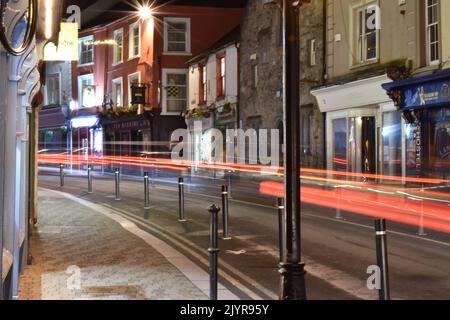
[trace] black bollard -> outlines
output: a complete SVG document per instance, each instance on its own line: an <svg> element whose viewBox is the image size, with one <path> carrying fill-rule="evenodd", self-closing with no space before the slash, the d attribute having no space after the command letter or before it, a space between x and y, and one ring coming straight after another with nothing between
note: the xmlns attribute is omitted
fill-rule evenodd
<svg viewBox="0 0 450 320"><path fill-rule="evenodd" d="M150 205L149 188L149 174L150 173L146 172L144 174L144 199L145 206L144 204L144 209L150 209Z"/></svg>
<svg viewBox="0 0 450 320"><path fill-rule="evenodd" d="M62 164L60 164L60 187L64 187L64 165Z"/></svg>
<svg viewBox="0 0 450 320"><path fill-rule="evenodd" d="M210 300L218 300L218 255L220 250L218 248L218 216L220 209L216 205L212 205L209 209L210 217L210 248L207 250L210 254L210 264L209 268L210 274Z"/></svg>
<svg viewBox="0 0 450 320"><path fill-rule="evenodd" d="M280 254L280 261L281 263L285 261L285 224L284 215L285 217L284 211L285 209L284 200L285 199L281 197L277 199L277 205L279 224L279 244L280 250L279 248Z"/></svg>
<svg viewBox="0 0 450 320"><path fill-rule="evenodd" d="M228 186L223 185L225 186L222 186L222 202L223 230L223 239L226 240L231 240L231 238L229 235L229 205L228 190Z"/></svg>
<svg viewBox="0 0 450 320"><path fill-rule="evenodd" d="M179 190L179 222L186 222L184 210L184 205L185 207L184 200L184 178L180 177L179 180L178 184Z"/></svg>
<svg viewBox="0 0 450 320"><path fill-rule="evenodd" d="M88 193L91 194L93 193L93 182L92 171L92 167L89 165L87 169L88 179Z"/></svg>
<svg viewBox="0 0 450 320"><path fill-rule="evenodd" d="M379 300L390 300L389 274L388 269L388 255L387 242L386 223L386 219L379 219L375 221L376 237L376 241L377 263L379 268L381 272L381 287L379 291Z"/></svg>
<svg viewBox="0 0 450 320"><path fill-rule="evenodd" d="M115 170L115 200L117 201L121 200L120 197L120 170L121 169L117 168Z"/></svg>

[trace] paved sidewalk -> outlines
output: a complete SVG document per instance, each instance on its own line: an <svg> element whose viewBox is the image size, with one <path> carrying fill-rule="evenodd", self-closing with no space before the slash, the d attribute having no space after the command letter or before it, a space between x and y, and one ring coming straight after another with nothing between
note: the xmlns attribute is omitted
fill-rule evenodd
<svg viewBox="0 0 450 320"><path fill-rule="evenodd" d="M177 252L161 243L153 247L148 243L158 244L158 239L148 240L144 232L126 220L118 216L102 212L61 194L41 189L39 193L39 223L31 243L31 249L34 259L33 265L27 267L20 281L19 296L21 300L123 299L150 299L154 300L207 299L205 273L191 262ZM223 298L233 299L233 295L220 285ZM167 254L162 252L162 247Z"/></svg>

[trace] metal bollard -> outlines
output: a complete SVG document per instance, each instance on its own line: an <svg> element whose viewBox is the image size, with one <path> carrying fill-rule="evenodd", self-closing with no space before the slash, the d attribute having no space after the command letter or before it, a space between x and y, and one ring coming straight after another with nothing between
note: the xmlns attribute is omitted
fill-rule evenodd
<svg viewBox="0 0 450 320"><path fill-rule="evenodd" d="M420 236L427 236L424 225L424 199L420 199L421 204L421 208L419 226L418 233L416 233ZM421 195L423 198L423 193L425 190L424 185L422 182L421 189Z"/></svg>
<svg viewBox="0 0 450 320"><path fill-rule="evenodd" d="M146 172L144 174L144 197L145 201L144 209L150 209L150 205L149 188L149 174L150 173Z"/></svg>
<svg viewBox="0 0 450 320"><path fill-rule="evenodd" d="M178 184L179 190L179 222L186 222L184 210L185 203L184 202L184 178L180 177L179 180Z"/></svg>
<svg viewBox="0 0 450 320"><path fill-rule="evenodd" d="M387 242L386 223L386 219L379 219L375 221L376 239L377 264L380 269L381 273L381 287L379 291L379 300L390 300L389 274L388 269L388 255Z"/></svg>
<svg viewBox="0 0 450 320"><path fill-rule="evenodd" d="M231 192L231 175L232 171L228 171L228 199L232 199Z"/></svg>
<svg viewBox="0 0 450 320"><path fill-rule="evenodd" d="M64 165L62 164L60 164L60 187L64 187Z"/></svg>
<svg viewBox="0 0 450 320"><path fill-rule="evenodd" d="M216 205L212 205L209 209L210 217L210 248L207 250L210 254L210 264L209 268L210 276L210 300L218 300L218 255L220 250L218 248L218 216L220 209Z"/></svg>
<svg viewBox="0 0 450 320"><path fill-rule="evenodd" d="M279 197L277 200L278 217L279 221L279 232L280 262L285 262L285 238L286 240L285 233L285 217L284 210L285 212L284 198Z"/></svg>
<svg viewBox="0 0 450 320"><path fill-rule="evenodd" d="M342 214L341 211L341 206L342 192L342 188L341 186L337 186L336 188L337 194L337 202L336 217L334 217L338 220L343 220Z"/></svg>
<svg viewBox="0 0 450 320"><path fill-rule="evenodd" d="M231 238L229 235L229 209L228 186L222 186L222 206L223 226L223 239L226 240L231 240Z"/></svg>
<svg viewBox="0 0 450 320"><path fill-rule="evenodd" d="M87 169L88 179L88 193L91 194L93 193L93 182L92 171L92 167L89 165Z"/></svg>
<svg viewBox="0 0 450 320"><path fill-rule="evenodd" d="M117 168L115 170L115 200L117 201L121 200L120 197L120 170L121 169Z"/></svg>

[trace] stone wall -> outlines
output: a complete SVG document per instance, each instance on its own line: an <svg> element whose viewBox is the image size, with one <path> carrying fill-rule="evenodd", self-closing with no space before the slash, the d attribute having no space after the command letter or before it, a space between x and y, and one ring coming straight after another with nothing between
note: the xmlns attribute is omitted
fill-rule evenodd
<svg viewBox="0 0 450 320"><path fill-rule="evenodd" d="M281 8L276 4L264 5L262 0L249 0L242 24L240 52L240 119L243 129L254 128L275 129L282 128L282 28L282 15ZM317 106L314 98L310 93L311 88L322 84L323 70L323 0L318 0L302 6L300 14L301 46L301 103L302 123L306 127L301 129L306 138L302 144L303 156L303 166L320 168L324 167L324 119ZM311 40L315 40L315 65L311 65Z"/></svg>

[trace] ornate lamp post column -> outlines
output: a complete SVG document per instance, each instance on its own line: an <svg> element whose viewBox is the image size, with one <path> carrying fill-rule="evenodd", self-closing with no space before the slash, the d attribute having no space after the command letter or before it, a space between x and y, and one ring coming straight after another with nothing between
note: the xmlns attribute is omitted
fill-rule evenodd
<svg viewBox="0 0 450 320"><path fill-rule="evenodd" d="M301 241L300 237L301 231L300 226L301 208L300 157L301 153L300 134L300 62L299 21L299 10L301 3L306 1L282 0L283 20L283 61L283 103L285 150L284 156L285 170L285 217L284 222L285 234L285 254L279 266L279 272L281 276L280 295L280 300L306 300L304 265L301 261Z"/></svg>

